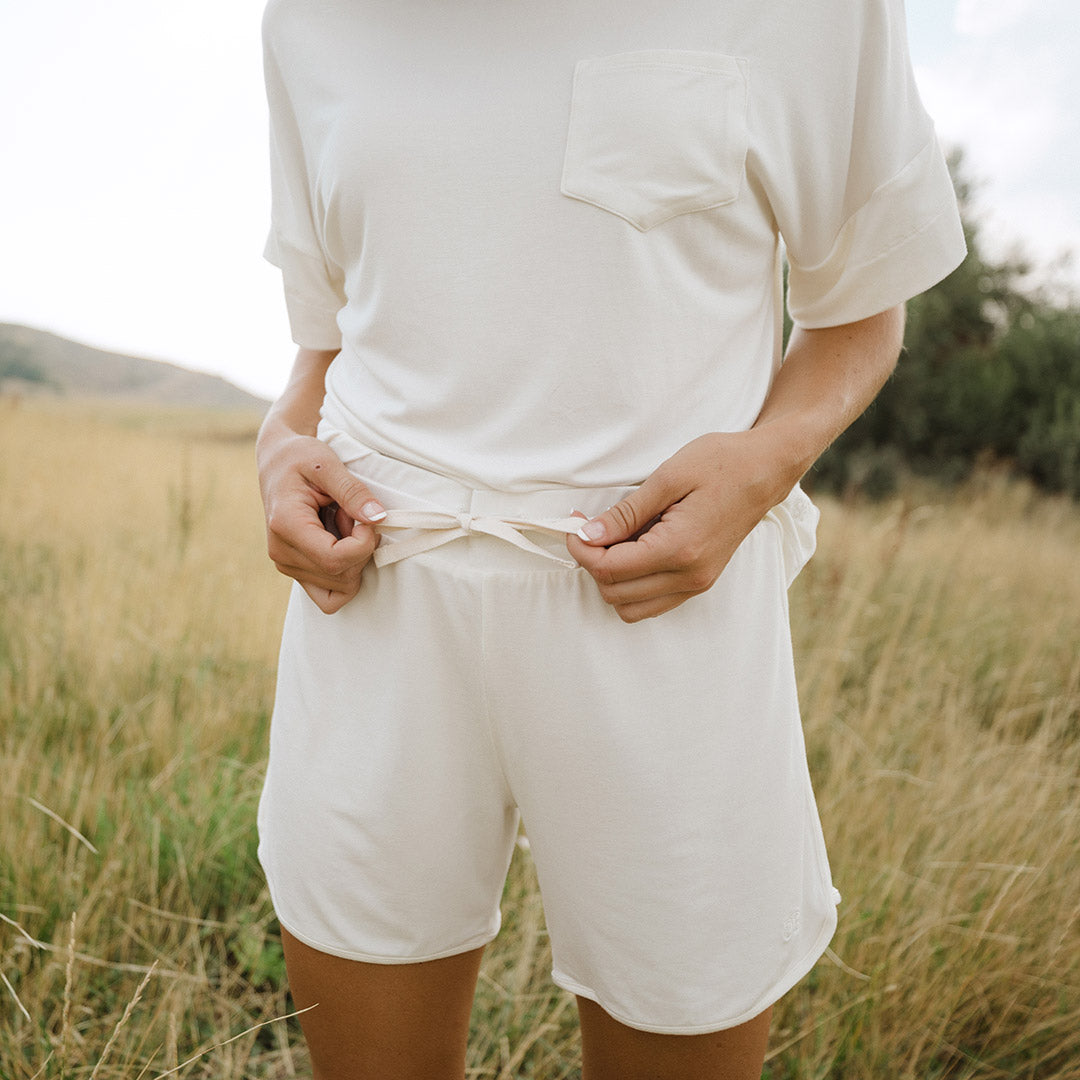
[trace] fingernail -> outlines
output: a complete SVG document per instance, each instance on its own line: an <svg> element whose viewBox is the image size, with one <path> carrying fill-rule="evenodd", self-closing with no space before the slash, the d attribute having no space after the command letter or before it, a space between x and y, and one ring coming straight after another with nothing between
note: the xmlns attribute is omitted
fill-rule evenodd
<svg viewBox="0 0 1080 1080"><path fill-rule="evenodd" d="M374 500L370 500L361 507L361 515L369 522L376 522L384 519L388 514L381 504Z"/></svg>
<svg viewBox="0 0 1080 1080"><path fill-rule="evenodd" d="M586 523L577 531L577 535L583 540L588 541L598 541L603 539L606 533L604 523L598 519Z"/></svg>

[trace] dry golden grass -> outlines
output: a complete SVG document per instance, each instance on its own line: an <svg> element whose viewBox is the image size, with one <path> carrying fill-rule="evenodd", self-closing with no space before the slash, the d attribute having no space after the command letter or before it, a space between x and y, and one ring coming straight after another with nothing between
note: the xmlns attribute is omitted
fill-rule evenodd
<svg viewBox="0 0 1080 1080"><path fill-rule="evenodd" d="M285 990L277 931L254 856L254 820L286 583L266 564L251 452L252 418L165 413L154 416L42 403L0 405L0 1079L304 1077L306 1058ZM777 1009L767 1077L779 1078L1077 1078L1080 1070L1080 510L991 476L948 501L929 491L873 508L825 503L820 551L792 592L808 742L835 878L845 897L832 953ZM580 1077L573 1000L550 985L542 914L527 853L517 853L507 885L504 930L486 958L475 1009L469 1078L555 1080Z"/></svg>

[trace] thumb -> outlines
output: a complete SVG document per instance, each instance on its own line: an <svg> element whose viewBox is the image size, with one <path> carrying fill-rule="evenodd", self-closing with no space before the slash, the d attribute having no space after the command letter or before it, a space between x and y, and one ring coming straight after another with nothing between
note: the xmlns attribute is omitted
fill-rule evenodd
<svg viewBox="0 0 1080 1080"><path fill-rule="evenodd" d="M354 520L368 524L374 524L386 518L386 510L362 481L347 470L337 457L331 455L326 459L313 463L305 477L314 487L331 497L342 511Z"/></svg>
<svg viewBox="0 0 1080 1080"><path fill-rule="evenodd" d="M639 487L599 515L585 522L577 532L577 536L587 543L598 546L607 546L625 541L644 531L668 509L681 495L673 490L666 481L654 474Z"/></svg>

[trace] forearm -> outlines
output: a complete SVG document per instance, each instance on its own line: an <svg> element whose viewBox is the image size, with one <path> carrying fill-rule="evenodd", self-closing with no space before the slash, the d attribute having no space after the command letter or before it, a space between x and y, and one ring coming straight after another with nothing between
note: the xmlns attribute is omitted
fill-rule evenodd
<svg viewBox="0 0 1080 1080"><path fill-rule="evenodd" d="M333 351L320 351L301 348L298 352L285 389L266 414L258 436L257 453L259 457L282 436L303 435L314 436L317 428L320 408L323 400L326 371L337 353Z"/></svg>
<svg viewBox="0 0 1080 1080"><path fill-rule="evenodd" d="M901 305L860 322L816 330L793 329L784 362L752 431L759 442L763 462L779 502L833 441L868 407L895 367L902 346L905 308Z"/></svg>

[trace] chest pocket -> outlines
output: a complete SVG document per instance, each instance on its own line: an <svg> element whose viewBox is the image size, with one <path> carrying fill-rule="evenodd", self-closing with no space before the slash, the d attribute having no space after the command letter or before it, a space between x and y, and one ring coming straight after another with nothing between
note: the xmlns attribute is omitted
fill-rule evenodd
<svg viewBox="0 0 1080 1080"><path fill-rule="evenodd" d="M747 146L747 61L707 52L650 50L582 60L576 65L561 187L562 194L606 209L643 231L676 216L734 202L741 189Z"/></svg>

